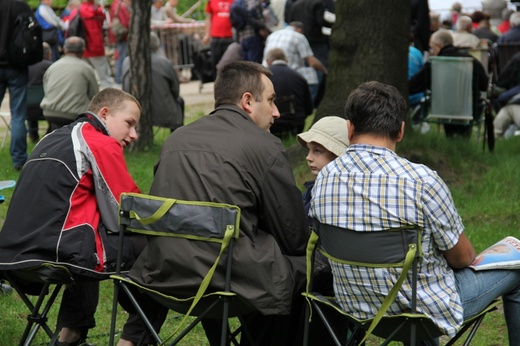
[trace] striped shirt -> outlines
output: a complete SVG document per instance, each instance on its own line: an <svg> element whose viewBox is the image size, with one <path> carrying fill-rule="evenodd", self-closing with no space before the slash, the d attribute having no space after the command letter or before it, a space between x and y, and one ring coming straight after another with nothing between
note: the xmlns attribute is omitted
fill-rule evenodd
<svg viewBox="0 0 520 346"><path fill-rule="evenodd" d="M306 66L306 59L310 56L314 55L307 38L303 34L296 32L292 26L287 26L286 28L278 30L272 33L267 37L264 51L264 60L268 52L268 51L274 48L279 48L283 50L287 58L288 66L300 73L307 81L309 85L318 84L318 77L315 69L309 66ZM264 61L264 67L268 64Z"/></svg>
<svg viewBox="0 0 520 346"><path fill-rule="evenodd" d="M456 210L448 187L436 173L424 165L416 164L398 156L392 151L385 148L359 144L349 146L346 153L322 169L316 180L309 214L323 223L358 231L370 232L406 226L414 226L422 229L422 248L423 256L419 266L417 310L429 316L445 334L453 337L463 321L463 312L453 272L441 253L455 246L464 229L461 219ZM331 262L334 279L334 288L337 299L344 310L362 319L373 317L399 276L401 270L390 268L358 268ZM391 315L409 311L410 307L411 286L409 281L405 281L394 302L386 313Z"/></svg>

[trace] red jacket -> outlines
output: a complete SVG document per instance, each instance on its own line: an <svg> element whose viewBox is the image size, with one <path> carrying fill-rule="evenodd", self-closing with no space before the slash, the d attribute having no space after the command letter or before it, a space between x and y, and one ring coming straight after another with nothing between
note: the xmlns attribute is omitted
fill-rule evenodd
<svg viewBox="0 0 520 346"><path fill-rule="evenodd" d="M122 147L116 140L109 136L106 128L96 116L90 113L85 113L72 124L58 129L42 139L34 149L21 173L8 210L4 225L0 233L0 267L27 268L46 261L68 264L71 271L91 276L101 272L114 272L115 266L117 236L109 234L118 232L118 204L121 192L140 192L127 170ZM135 254L129 253L124 255L126 264L132 263Z"/></svg>
<svg viewBox="0 0 520 346"><path fill-rule="evenodd" d="M79 12L84 24L86 39L86 47L83 56L84 58L104 56L105 54L103 28L103 23L106 17L102 6L95 4L93 0L81 3Z"/></svg>

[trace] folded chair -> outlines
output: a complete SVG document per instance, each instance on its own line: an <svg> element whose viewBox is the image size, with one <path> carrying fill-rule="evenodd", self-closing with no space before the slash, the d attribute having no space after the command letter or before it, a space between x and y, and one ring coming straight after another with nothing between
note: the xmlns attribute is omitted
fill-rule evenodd
<svg viewBox="0 0 520 346"><path fill-rule="evenodd" d="M358 232L320 223L315 219L316 229L312 231L307 248L307 288L303 294L309 303L304 333L304 345L308 345L310 318L316 315L321 318L337 345L356 345L361 344L372 334L384 339L381 345L386 345L392 341L401 341L414 345L418 342L425 342L434 345L434 339L443 334L428 316L416 311L418 264L422 255L420 230L409 228L391 229L379 232ZM374 318L363 320L357 318L349 314L342 309L333 297L326 297L317 292L313 292L312 285L312 262L316 249L331 261L354 266L380 268L402 268L400 276L379 309L377 314ZM385 314L397 295L404 281L409 279L411 273L411 283L412 291L410 311L402 314L389 316ZM469 345L475 333L486 313L495 309L500 301L496 300L477 316L465 322L455 337L450 340L447 345L453 345L467 330L471 328L464 345ZM347 319L355 326L346 338L342 340L338 337L338 333L327 319L323 309L333 309Z"/></svg>
<svg viewBox="0 0 520 346"><path fill-rule="evenodd" d="M239 235L240 210L237 206L219 203L178 200L139 194L130 193L121 195L120 212L120 246L126 233L144 234L150 237L156 236L180 238L196 242L209 242L215 244L214 261L198 285L198 290L194 291L192 296L175 296L158 291L123 275L117 274L113 276L115 287L110 337L110 345L113 345L118 301L118 293L120 289L127 295L133 307L139 315L149 334L157 344L164 345L175 336L169 345L175 345L181 340L204 318L222 318L222 334L221 345L226 345L230 342L236 343L237 334L242 333L241 338L247 337L253 345L255 343L245 325L244 315L251 312L252 308L231 291L231 266L233 247ZM139 305L139 301L133 292L137 289L142 294L149 295L162 305L183 315L183 319L169 337L163 340L154 330L149 320ZM225 270L225 286L217 291L206 292L214 273L220 269ZM233 332L229 331L228 318L237 316L243 325ZM197 317L185 327L189 316ZM118 259L117 270L119 274L120 259Z"/></svg>

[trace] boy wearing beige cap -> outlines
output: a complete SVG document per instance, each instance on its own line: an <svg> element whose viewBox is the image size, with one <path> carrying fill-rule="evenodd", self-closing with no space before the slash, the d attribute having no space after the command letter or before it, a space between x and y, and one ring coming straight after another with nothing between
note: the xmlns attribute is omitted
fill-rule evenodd
<svg viewBox="0 0 520 346"><path fill-rule="evenodd" d="M341 117L333 116L326 116L318 121L306 132L301 133L297 135L298 140L301 146L308 149L308 154L306 158L309 167L314 176L317 176L320 170L326 165L338 157L344 154L349 144L347 125L347 121ZM314 180L304 183L306 189L303 196L305 211L307 216L309 210L311 197L311 191L314 185Z"/></svg>

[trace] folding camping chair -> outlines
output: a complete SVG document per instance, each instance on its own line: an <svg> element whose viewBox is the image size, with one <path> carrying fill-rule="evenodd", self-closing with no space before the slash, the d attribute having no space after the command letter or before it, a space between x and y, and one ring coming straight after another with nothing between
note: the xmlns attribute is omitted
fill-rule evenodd
<svg viewBox="0 0 520 346"><path fill-rule="evenodd" d="M508 62L516 53L520 52L520 43L507 42L509 43L495 43L492 48L495 50L497 62L497 70L498 74L500 74Z"/></svg>
<svg viewBox="0 0 520 346"><path fill-rule="evenodd" d="M290 135L295 135L303 131L304 123L305 119L300 119L296 118L295 101L295 95L291 94L291 95L280 96L275 99L275 103L278 109L280 114L279 118L275 119L274 123L271 127L270 132L280 138Z"/></svg>
<svg viewBox="0 0 520 346"><path fill-rule="evenodd" d="M111 273L106 274L94 272L90 273L88 278L71 273L69 264L63 263L35 260L33 265L21 269L22 263L4 263L0 264L0 275L7 279L11 287L15 290L26 306L30 311L26 318L27 322L23 333L19 341L18 345L23 346L28 346L32 344L41 327L50 339L50 346L55 345L59 335L59 330L50 327L48 323L48 316L52 307L64 285L72 284L83 279L88 280L100 280L107 279ZM11 180L0 181L0 190L15 186L15 181ZM4 201L4 196L0 196L0 203ZM29 296L36 296L35 302ZM86 272L88 269L82 269Z"/></svg>
<svg viewBox="0 0 520 346"><path fill-rule="evenodd" d="M491 110L491 106L488 100L484 96L477 100L473 100L473 58L469 57L455 57L435 56L430 58L431 62L431 76L430 111L425 121L430 123L460 125L467 125L477 127L476 141L478 145L482 124L485 125L483 137L483 145L488 141L489 150L492 151L494 147L494 135Z"/></svg>
<svg viewBox="0 0 520 346"><path fill-rule="evenodd" d="M382 345L386 345L392 340L407 342L413 345L420 341L429 342L433 345L434 339L443 334L429 317L416 311L418 264L422 255L420 230L409 228L391 229L379 232L358 232L320 223L315 219L316 230L313 230L307 247L307 288L303 294L309 302L304 332L304 346L308 345L309 331L309 319L312 311L316 311L337 345L355 345L363 343L367 337L373 334L384 339ZM325 297L318 292L312 292L312 267L314 253L316 249L330 260L339 263L362 267L385 268L401 268L401 275L381 305L376 316L371 319L361 320L345 312L337 303L333 297ZM411 277L410 284L412 288L410 312L389 316L384 314L394 300L402 284ZM468 346L486 313L495 309L500 301L496 300L477 316L465 322L463 326L456 336L451 339L447 345L451 345L459 339L467 330L472 328L464 344ZM343 316L355 326L345 341L339 339L338 332L323 313L324 309L332 309ZM370 244L370 251L366 251L366 244Z"/></svg>
<svg viewBox="0 0 520 346"><path fill-rule="evenodd" d="M242 333L242 337L247 337L253 345L255 343L245 325L244 315L252 311L251 307L231 291L231 270L233 247L239 235L240 210L237 206L219 203L177 200L153 196L130 193L121 195L120 212L120 247L126 233L130 232L151 236L180 238L196 242L208 242L214 244L214 261L199 284L197 291L191 296L175 296L158 291L132 279L118 274L113 276L115 286L110 337L109 344L113 346L118 298L118 292L120 288L126 293L133 307L139 315L149 334L157 344L164 345L172 338L177 337L168 345L175 345L180 341L204 318L222 318L222 334L221 345L227 345L228 341L236 343L235 339L238 333ZM156 333L149 320L141 308L132 288L151 297L168 308L184 315L182 320L171 335L164 340ZM219 291L206 292L214 273L220 269L225 272L225 285ZM233 332L229 332L228 318L237 316L243 325ZM197 317L184 328L189 316ZM119 273L121 262L119 257L116 271ZM199 280L194 277L189 280Z"/></svg>
<svg viewBox="0 0 520 346"><path fill-rule="evenodd" d="M0 264L0 274L4 276L20 297L30 312L27 316L27 323L19 342L20 346L28 346L32 344L41 327L50 339L50 346L55 345L59 335L59 329L51 328L48 323L48 317L52 307L64 285L71 285L83 281L97 281L108 279L111 273L99 273L92 271L91 273L83 275L75 274L76 270L71 270L73 266L66 263L55 262L39 260L34 260L32 265L22 268L19 267L24 263L4 263ZM37 296L34 303L30 296ZM86 272L90 270L82 268Z"/></svg>

